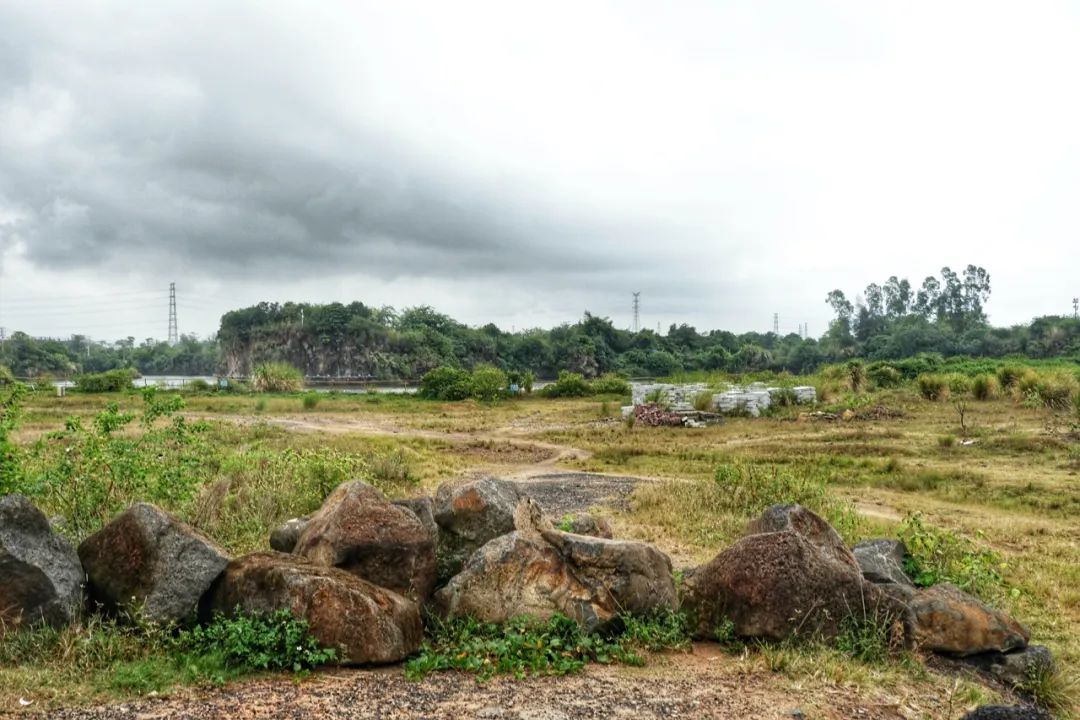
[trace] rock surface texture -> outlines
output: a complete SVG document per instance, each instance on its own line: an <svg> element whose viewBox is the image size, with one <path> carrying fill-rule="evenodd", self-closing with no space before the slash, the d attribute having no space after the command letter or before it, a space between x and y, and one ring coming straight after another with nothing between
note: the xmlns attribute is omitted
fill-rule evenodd
<svg viewBox="0 0 1080 720"><path fill-rule="evenodd" d="M216 612L231 614L238 608L247 613L267 613L287 609L309 623L309 632L324 646L338 649L338 661L344 664L376 664L397 662L415 652L422 642L423 632L418 604L341 569L316 564L297 555L263 552L240 557L230 563L203 601L203 616Z"/></svg>
<svg viewBox="0 0 1080 720"><path fill-rule="evenodd" d="M434 498L434 518L439 527L438 554L438 574L440 581L445 581L458 573L472 554L487 542L514 530L514 512L521 498L520 490L515 483L493 478L485 478L454 487L445 484L439 487Z"/></svg>
<svg viewBox="0 0 1080 720"><path fill-rule="evenodd" d="M88 577L91 597L110 608L137 607L144 619L156 622L181 621L194 610L200 598L230 561L226 551L194 529L153 505L137 502L79 545L78 553Z"/></svg>
<svg viewBox="0 0 1080 720"><path fill-rule="evenodd" d="M269 544L272 549L280 552L291 553L295 548L299 538L310 521L311 515L291 518L273 530L269 539Z"/></svg>
<svg viewBox="0 0 1080 720"><path fill-rule="evenodd" d="M430 595L435 583L435 545L430 533L412 511L390 503L378 489L360 480L340 484L328 497L306 525L295 546L294 552L324 566L338 567L368 581L414 599L422 600Z"/></svg>
<svg viewBox="0 0 1080 720"><path fill-rule="evenodd" d="M915 642L924 649L961 656L994 651L1003 652L1026 647L1030 634L1028 630L1005 613L991 608L972 596L949 584L941 584L915 591L908 604L914 616Z"/></svg>
<svg viewBox="0 0 1080 720"><path fill-rule="evenodd" d="M855 545L852 551L864 576L868 581L880 584L893 583L913 587L913 583L904 571L903 560L907 553L906 546L902 541L886 539L875 539L861 542Z"/></svg>
<svg viewBox="0 0 1080 720"><path fill-rule="evenodd" d="M1036 707L1019 705L1013 706L989 705L979 707L963 716L962 720L1053 720L1052 716L1046 711Z"/></svg>
<svg viewBox="0 0 1080 720"><path fill-rule="evenodd" d="M858 568L858 562L839 534L827 521L808 509L798 504L783 504L770 506L757 518L748 524L747 535L788 531L795 532L816 546L826 555L837 561Z"/></svg>
<svg viewBox="0 0 1080 720"><path fill-rule="evenodd" d="M472 616L486 622L502 622L525 613L545 620L557 613L570 617L589 630L611 622L621 612L645 613L678 607L669 558L657 549L644 543L618 541L571 534L555 530L542 518L538 505L526 499L516 511L516 530L488 542L473 554L461 572L434 596L434 608L439 614L450 617Z"/></svg>
<svg viewBox="0 0 1080 720"><path fill-rule="evenodd" d="M1047 673L1053 671L1053 660L1051 652L1047 647L1039 645L1031 645L1005 653L997 652L982 653L965 657L964 661L990 674L1009 685L1022 686L1030 680L1034 674Z"/></svg>
<svg viewBox="0 0 1080 720"><path fill-rule="evenodd" d="M65 539L54 532L45 516L26 498L20 495L8 495L0 498L0 632L22 626L43 622L54 627L60 627L69 623L79 614L83 605L83 588L85 577L76 551Z"/></svg>

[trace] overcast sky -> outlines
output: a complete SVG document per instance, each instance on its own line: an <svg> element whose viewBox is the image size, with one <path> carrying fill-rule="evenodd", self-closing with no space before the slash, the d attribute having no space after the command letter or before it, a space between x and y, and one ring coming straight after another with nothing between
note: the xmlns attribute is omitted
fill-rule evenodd
<svg viewBox="0 0 1080 720"><path fill-rule="evenodd" d="M212 334L223 311L265 300L433 306L471 325L495 322L506 329L571 322L588 310L629 327L632 291L642 291L642 325L688 322L702 329L769 330L775 312L785 333L804 321L819 336L830 318L824 295L837 286L850 294L893 273L917 283L943 266L983 265L992 276L991 321L1003 325L1070 311L1080 288L1080 7L1070 2L615 2L162 2L0 2L0 326L44 336L165 337L168 284L176 281L181 332Z"/></svg>

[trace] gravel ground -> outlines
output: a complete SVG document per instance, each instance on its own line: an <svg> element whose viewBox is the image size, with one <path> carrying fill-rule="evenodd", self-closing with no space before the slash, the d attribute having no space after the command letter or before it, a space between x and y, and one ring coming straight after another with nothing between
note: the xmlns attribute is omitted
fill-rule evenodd
<svg viewBox="0 0 1080 720"><path fill-rule="evenodd" d="M722 718L788 720L793 718L891 720L910 717L886 698L860 698L853 689L832 687L814 690L810 703L799 706L799 696L781 676L735 673L700 648L693 653L667 657L645 668L590 666L583 674L566 677L497 678L480 685L473 676L460 673L439 673L417 683L406 680L400 668L369 670L337 670L296 684L282 678L253 681L218 689L189 690L177 696L120 705L58 710L48 713L21 712L17 717L47 717L68 720L193 718L197 719L312 718L462 720L657 720L671 718Z"/></svg>

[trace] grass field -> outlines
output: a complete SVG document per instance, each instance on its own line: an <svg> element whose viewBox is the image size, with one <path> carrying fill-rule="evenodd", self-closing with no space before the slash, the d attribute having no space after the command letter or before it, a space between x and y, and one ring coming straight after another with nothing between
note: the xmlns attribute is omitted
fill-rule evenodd
<svg viewBox="0 0 1080 720"><path fill-rule="evenodd" d="M950 572L1030 626L1034 641L1052 648L1060 670L1043 688L1063 717L1072 717L1080 668L1080 432L1074 408L1053 410L1006 396L981 402L959 394L937 403L922 398L913 385L856 395L833 382L822 418L807 414L806 408L785 408L763 418L735 418L705 429L655 428L630 425L619 418L620 398L439 403L392 395L326 395L305 404L303 395L194 395L185 398L186 427L178 432L165 416L146 427L133 420L110 432L130 444L121 456L135 479L97 506L84 507L66 484L94 480L56 467L60 448L75 445L90 467L118 461L93 455L104 446L93 437L96 415L115 401L115 413L139 415L147 403L138 395L30 395L14 436L36 477L53 477L53 484L38 482L35 500L49 514L74 515L66 530L78 539L140 493L185 517L237 553L264 547L270 529L289 517L313 510L336 483L356 477L368 479L393 496L418 494L471 473L517 476L563 468L644 478L624 509L610 510L618 535L656 542L682 568L707 560L741 534L747 520L770 502L797 499L827 515L849 541L900 534L955 544ZM998 691L905 656L881 665L860 663L833 651L790 648L745 648L730 657L732 672L776 672L807 693L834 684L891 690L898 697L945 697L962 705L998 697ZM17 656L37 662L13 663L12 640L0 640L0 706L7 708L27 694L46 704L102 700L191 681L181 675L145 685L114 682L111 663L124 652L104 653L99 661L61 647ZM153 466L136 459L144 441L164 448ZM83 431L52 437L71 415L81 417ZM913 700L912 717L935 717ZM167 486L155 480L156 472L179 480Z"/></svg>

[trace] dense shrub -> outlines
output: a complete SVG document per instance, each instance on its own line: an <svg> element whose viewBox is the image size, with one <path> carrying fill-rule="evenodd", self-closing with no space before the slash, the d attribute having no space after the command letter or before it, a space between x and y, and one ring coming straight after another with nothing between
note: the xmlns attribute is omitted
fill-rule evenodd
<svg viewBox="0 0 1080 720"><path fill-rule="evenodd" d="M581 374L567 371L561 371L556 381L542 388L541 394L546 397L584 397L592 394L592 388Z"/></svg>
<svg viewBox="0 0 1080 720"><path fill-rule="evenodd" d="M1017 386L1020 380L1028 370L1028 368L1016 365L1008 365L1000 367L997 371L997 380L1003 390L1010 390Z"/></svg>
<svg viewBox="0 0 1080 720"><path fill-rule="evenodd" d="M454 401L463 400L469 397L471 393L471 379L468 372L460 369L443 366L431 370L423 376L420 382L417 395L423 398L435 400Z"/></svg>
<svg viewBox="0 0 1080 720"><path fill-rule="evenodd" d="M983 401L993 399L998 393L998 380L993 376L985 373L977 375L972 379L971 390L973 397L977 400Z"/></svg>
<svg viewBox="0 0 1080 720"><path fill-rule="evenodd" d="M880 362L870 364L867 368L866 374L877 388L893 388L902 384L904 380L903 374L896 368L889 364Z"/></svg>
<svg viewBox="0 0 1080 720"><path fill-rule="evenodd" d="M127 368L110 370L105 372L79 375L75 378L76 387L79 391L96 393L103 392L117 392L132 389L132 382L137 375L137 371Z"/></svg>
<svg viewBox="0 0 1080 720"><path fill-rule="evenodd" d="M477 367L472 373L469 384L471 396L479 400L491 402L504 396L508 393L509 381L508 376L502 370L489 365Z"/></svg>
<svg viewBox="0 0 1080 720"><path fill-rule="evenodd" d="M608 373L596 379L591 382L591 387L593 394L600 395L631 395L631 385L625 378L612 373Z"/></svg>
<svg viewBox="0 0 1080 720"><path fill-rule="evenodd" d="M13 374L8 367L0 364L0 386L14 384L15 378Z"/></svg>
<svg viewBox="0 0 1080 720"><path fill-rule="evenodd" d="M971 379L966 375L958 373L952 373L947 376L950 394L955 395L963 395L971 391Z"/></svg>
<svg viewBox="0 0 1080 720"><path fill-rule="evenodd" d="M936 374L923 374L918 376L917 380L917 384L920 394L928 400L935 401L943 400L948 396L949 388L948 379L944 376Z"/></svg>
<svg viewBox="0 0 1080 720"><path fill-rule="evenodd" d="M301 390L303 386L303 375L301 371L286 363L280 362L268 362L255 367L252 376L252 387L257 392L295 392Z"/></svg>
<svg viewBox="0 0 1080 720"><path fill-rule="evenodd" d="M199 393L204 393L212 390L212 386L205 380L201 378L196 378L187 383L186 388L189 391Z"/></svg>

